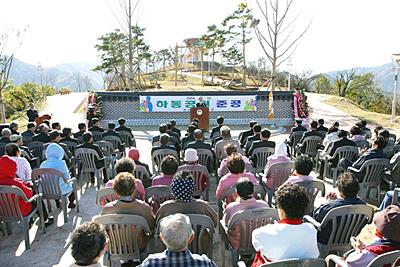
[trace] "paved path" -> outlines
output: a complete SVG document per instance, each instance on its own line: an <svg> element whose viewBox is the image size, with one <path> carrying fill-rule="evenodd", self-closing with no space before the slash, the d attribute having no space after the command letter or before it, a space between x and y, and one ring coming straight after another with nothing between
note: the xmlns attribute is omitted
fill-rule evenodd
<svg viewBox="0 0 400 267"><path fill-rule="evenodd" d="M360 120L330 105L323 102L331 97L328 95L324 95L312 93L307 93L308 101L309 106L311 107L312 111L310 115L311 119L317 120L321 118L325 119L325 126L329 128L336 121L340 122L340 128L348 130L358 122L361 121ZM368 125L369 128L372 129L376 126L374 125Z"/></svg>
<svg viewBox="0 0 400 267"><path fill-rule="evenodd" d="M62 127L72 127L73 131L77 131L77 124L83 120L83 114L75 112L80 105L85 99L88 93L72 93L65 95L59 95L59 94L52 96L47 97L47 106L44 110L40 111L40 115L47 114L52 115L52 121L57 121L61 123Z"/></svg>

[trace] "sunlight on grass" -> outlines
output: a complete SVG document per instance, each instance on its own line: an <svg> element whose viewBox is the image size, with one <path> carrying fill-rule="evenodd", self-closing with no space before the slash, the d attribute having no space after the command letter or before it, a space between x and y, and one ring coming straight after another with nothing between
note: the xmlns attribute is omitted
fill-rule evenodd
<svg viewBox="0 0 400 267"><path fill-rule="evenodd" d="M323 102L332 106L348 114L361 120L366 120L369 124L382 126L386 128L391 132L393 132L397 135L400 135L400 121L393 123L390 122L390 115L372 112L367 111L361 108L353 102L347 99L335 96L330 96L329 99L323 101ZM390 103L387 104L390 105Z"/></svg>

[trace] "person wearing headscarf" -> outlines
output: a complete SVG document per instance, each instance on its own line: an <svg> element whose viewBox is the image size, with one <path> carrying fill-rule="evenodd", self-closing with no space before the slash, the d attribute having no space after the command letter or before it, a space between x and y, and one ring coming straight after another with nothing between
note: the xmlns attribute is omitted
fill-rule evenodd
<svg viewBox="0 0 400 267"><path fill-rule="evenodd" d="M40 168L48 168L55 169L60 171L64 174L64 178L68 181L71 177L68 168L65 161L63 159L65 153L63 148L59 145L55 143L51 143L46 150L46 159L40 166ZM66 182L62 179L60 179L59 182L61 193L63 195L69 195L69 203L68 208L75 208L75 196L72 191L73 189L71 184Z"/></svg>
<svg viewBox="0 0 400 267"><path fill-rule="evenodd" d="M16 178L17 166L16 161L11 158L12 157L6 156L2 156L0 159L0 185L15 186L21 189L24 193L28 200L30 198L33 196L32 188L31 190L20 178ZM21 210L22 216L26 216L31 212L32 208L32 203L28 202L25 202L21 199L19 199L19 205Z"/></svg>
<svg viewBox="0 0 400 267"><path fill-rule="evenodd" d="M287 148L285 144L286 143L281 142L276 145L274 154L268 157L268 160L266 165L264 169L264 174L263 181L266 185L268 188L272 188L274 183L273 182L273 178L269 176L269 170L273 164L282 163L287 163L291 161L291 160L287 155Z"/></svg>
<svg viewBox="0 0 400 267"><path fill-rule="evenodd" d="M214 209L206 202L202 200L193 198L194 186L194 182L193 177L191 173L187 171L177 172L170 186L172 192L175 197L175 200L169 200L161 204L161 206L158 210L155 217L156 218L157 225L163 217L177 213L188 214L199 214L208 216L212 221L216 228L218 224L218 215ZM210 237L206 231L201 237L202 248L207 248L209 243L208 242ZM207 251L202 251L203 254L207 253Z"/></svg>
<svg viewBox="0 0 400 267"><path fill-rule="evenodd" d="M213 222L216 227L218 224L218 216L214 209L206 202L202 200L193 198L194 186L194 181L193 177L191 173L187 171L177 172L170 186L172 192L175 197L175 200L169 200L161 204L160 208L156 214L156 222L167 216L178 212L185 214L201 214L209 216Z"/></svg>
<svg viewBox="0 0 400 267"><path fill-rule="evenodd" d="M0 185L9 186L15 186L21 189L25 195L27 199L30 199L34 194L33 190L25 183L21 179L16 177L17 169L17 164L15 160L8 156L5 155L0 158ZM18 201L22 217L23 216L27 216L37 205L36 201L30 202L25 202L20 198ZM46 227L50 225L54 222L53 218L48 216L47 209L43 207L43 213Z"/></svg>
<svg viewBox="0 0 400 267"><path fill-rule="evenodd" d="M136 148L131 148L128 153L128 157L130 158L134 161L136 165L139 165L145 167L148 172L149 177L153 176L152 175L151 173L148 165L144 163L139 160L140 156L140 153L138 149Z"/></svg>
<svg viewBox="0 0 400 267"><path fill-rule="evenodd" d="M198 164L198 159L197 150L192 148L189 148L185 150L184 159L185 164L181 166L179 166L177 172L181 172L185 170L189 170L193 168L196 168L203 173L202 177L200 178L201 180L201 189L203 193L206 188L207 184L207 177L209 177L210 176L208 170L204 165Z"/></svg>
<svg viewBox="0 0 400 267"><path fill-rule="evenodd" d="M374 217L374 223L377 229L376 232L376 240L367 246L359 239L355 237L351 237L351 243L355 251L349 254L345 262L351 267L362 267L366 266L375 258L385 253L397 250L400 250L400 207L395 205L391 205L382 211L376 213Z"/></svg>

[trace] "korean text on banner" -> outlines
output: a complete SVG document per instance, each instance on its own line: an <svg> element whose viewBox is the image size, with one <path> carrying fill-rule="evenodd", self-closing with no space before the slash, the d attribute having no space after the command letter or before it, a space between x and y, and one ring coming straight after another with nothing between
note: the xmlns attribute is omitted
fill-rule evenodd
<svg viewBox="0 0 400 267"><path fill-rule="evenodd" d="M150 96L140 95L140 112L187 112L198 103L201 99L211 111L257 111L256 100L256 95L223 96Z"/></svg>

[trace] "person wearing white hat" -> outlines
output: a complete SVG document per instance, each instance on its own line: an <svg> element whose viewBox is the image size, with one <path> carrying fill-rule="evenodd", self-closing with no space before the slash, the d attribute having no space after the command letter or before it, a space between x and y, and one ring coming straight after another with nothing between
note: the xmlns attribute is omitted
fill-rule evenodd
<svg viewBox="0 0 400 267"><path fill-rule="evenodd" d="M177 171L178 172L184 171L185 170L189 170L194 168L199 171L203 172L203 176L200 178L202 187L201 190L204 191L206 187L207 183L207 177L209 177L209 173L206 167L202 165L198 164L198 158L197 151L194 149L189 148L185 150L184 160L185 164L179 167ZM197 183L195 182L195 184L199 184Z"/></svg>

